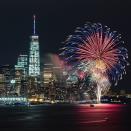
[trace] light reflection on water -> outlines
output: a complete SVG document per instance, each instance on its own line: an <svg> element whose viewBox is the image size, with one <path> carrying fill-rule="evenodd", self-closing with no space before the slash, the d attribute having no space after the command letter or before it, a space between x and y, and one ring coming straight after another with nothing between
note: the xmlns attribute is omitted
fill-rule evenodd
<svg viewBox="0 0 131 131"><path fill-rule="evenodd" d="M69 131L67 130L76 131L91 131L98 129L102 131L109 131L116 130L114 131L121 130L121 129L125 130L130 127L131 123L131 107L126 105L112 104L95 104L94 108L89 106L91 105L86 105L82 104L84 105L56 105L32 106L28 108L20 108L14 107L4 108L0 107L0 129L5 128L9 128L14 130L24 130L28 129L33 130L42 130L46 131L53 130L64 130Z"/></svg>

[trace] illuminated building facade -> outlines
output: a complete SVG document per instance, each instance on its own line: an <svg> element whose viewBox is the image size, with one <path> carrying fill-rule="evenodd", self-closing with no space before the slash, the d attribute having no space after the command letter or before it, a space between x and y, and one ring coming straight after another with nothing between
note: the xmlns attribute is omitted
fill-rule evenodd
<svg viewBox="0 0 131 131"><path fill-rule="evenodd" d="M33 26L34 24L33 29L33 35L29 38L31 39L30 43L29 54L29 58L28 73L28 95L31 96L39 93L40 81L40 59L39 44L39 37L36 33L35 26L35 14L34 16L34 21Z"/></svg>
<svg viewBox="0 0 131 131"><path fill-rule="evenodd" d="M63 79L64 81L63 77L63 73L61 67L55 66L53 64L49 63L50 64L44 64L43 75L43 79L44 87L48 86L48 85L51 81L55 81L55 83L63 84Z"/></svg>
<svg viewBox="0 0 131 131"><path fill-rule="evenodd" d="M47 87L49 84L53 79L53 72L52 68L53 64L44 64L43 75L43 81L44 87Z"/></svg>
<svg viewBox="0 0 131 131"><path fill-rule="evenodd" d="M54 99L60 100L64 99L66 94L64 86L66 85L64 83L67 81L64 81L63 75L61 67L55 66L54 64L50 63L47 64L44 64L43 73L42 72L43 79L44 93L46 94L44 94L46 98L47 99L52 101L56 100Z"/></svg>
<svg viewBox="0 0 131 131"><path fill-rule="evenodd" d="M6 93L5 86L5 77L3 73L1 71L0 74L0 96L5 96L5 91Z"/></svg>
<svg viewBox="0 0 131 131"><path fill-rule="evenodd" d="M22 72L22 76L25 80L25 78L28 74L28 55L24 55L20 54L17 61L17 65L15 65L15 70L20 70Z"/></svg>
<svg viewBox="0 0 131 131"><path fill-rule="evenodd" d="M32 77L39 77L40 75L40 60L39 45L39 37L40 36L36 35L35 26L35 15L34 18L34 30L33 35L29 38L31 38L30 46L29 55L29 70L28 75Z"/></svg>
<svg viewBox="0 0 131 131"><path fill-rule="evenodd" d="M13 71L11 66L7 64L8 65L1 65L0 68L0 95L5 96L9 95L9 94L11 90L11 85L12 87L11 82L11 78L12 80L14 73L13 75Z"/></svg>
<svg viewBox="0 0 131 131"><path fill-rule="evenodd" d="M19 55L17 62L17 65L15 65L15 93L19 96L20 96L26 93L27 80L28 68L28 56L26 55Z"/></svg>

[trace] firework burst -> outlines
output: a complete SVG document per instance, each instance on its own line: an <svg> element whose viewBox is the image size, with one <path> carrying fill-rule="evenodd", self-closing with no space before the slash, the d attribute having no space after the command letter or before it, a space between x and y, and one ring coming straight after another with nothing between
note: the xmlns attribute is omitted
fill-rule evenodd
<svg viewBox="0 0 131 131"><path fill-rule="evenodd" d="M125 69L126 65L130 65L127 61L128 56L127 49L123 46L124 42L121 39L121 35L119 34L115 31L111 31L107 26L103 26L99 23L86 23L83 27L79 27L75 30L74 34L69 36L65 42L65 46L62 49L62 53L60 54L66 63L67 64L71 65L76 68L76 69L81 68L83 72L90 74L92 77L92 81L96 82L97 83L97 87L100 87L100 90L97 92L102 92L103 88L103 83L107 88L110 84L110 82L114 82L116 84L119 79L122 79L122 75L126 73Z"/></svg>
<svg viewBox="0 0 131 131"><path fill-rule="evenodd" d="M126 59L128 58L128 55L127 50L123 45L124 42L121 39L121 35L119 34L115 31L110 31L110 28L106 27L108 26L103 26L99 23L93 23L95 24L87 23L82 28L78 27L75 31L74 35L70 35L65 42L65 45L63 49L62 47L62 53L59 55L63 56L63 57L67 64L72 65L77 65L82 62L91 62L91 61L96 63L96 67L106 72L108 75L113 81L116 81L122 77L122 74L126 74L125 68L128 63Z"/></svg>

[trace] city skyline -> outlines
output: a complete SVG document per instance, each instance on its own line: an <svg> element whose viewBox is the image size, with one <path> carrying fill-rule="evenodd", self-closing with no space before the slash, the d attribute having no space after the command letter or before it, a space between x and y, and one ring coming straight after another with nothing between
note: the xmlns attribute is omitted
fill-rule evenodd
<svg viewBox="0 0 131 131"><path fill-rule="evenodd" d="M130 37L131 35L129 27L130 27L130 14L128 10L130 7L130 2L124 3L117 0L116 2L110 1L108 8L105 12L105 7L103 7L104 1L99 2L101 3L94 2L95 0L91 2L87 2L85 1L81 2L78 0L75 4L73 0L71 1L55 2L48 1L43 2L41 1L35 2L37 1L31 2L33 3L23 1L19 4L16 0L11 3L9 2L1 2L1 7L0 11L1 19L0 25L2 25L0 33L1 39L0 60L1 60L0 64L8 64L15 65L17 58L20 53L25 53L29 54L29 36L32 35L32 15L35 14L38 20L37 25L37 29L36 31L40 37L40 48L41 58L42 64L44 60L43 56L47 53L54 53L58 54L59 49L62 45L61 42L65 40L67 36L73 32L77 26L81 26L87 21L96 22L100 22L111 27L121 33L126 46L129 52L129 59L130 57L130 52L131 48L129 44L131 40ZM131 73L128 66L127 73L123 80L118 83L118 87L130 89L129 84L129 80ZM96 8L98 12L91 12L94 10L90 7ZM5 10L9 10L6 13ZM121 13L121 16L117 15ZM5 50L8 52L6 54ZM77 10L78 8L79 6L79 10ZM8 39L5 38L8 37ZM130 63L130 58L129 61Z"/></svg>
<svg viewBox="0 0 131 131"><path fill-rule="evenodd" d="M33 131L94 131L98 130L103 131L131 131L131 84L130 86L131 71L131 0L0 0L0 111L0 131L11 130L16 131L20 130L25 131L29 130Z"/></svg>

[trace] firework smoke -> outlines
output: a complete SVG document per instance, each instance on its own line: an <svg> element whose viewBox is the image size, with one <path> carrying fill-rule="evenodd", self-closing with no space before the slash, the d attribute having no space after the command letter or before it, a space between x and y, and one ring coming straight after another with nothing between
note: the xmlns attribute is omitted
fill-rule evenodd
<svg viewBox="0 0 131 131"><path fill-rule="evenodd" d="M108 91L112 83L113 84L117 84L118 80L122 79L122 75L126 73L125 69L126 65L130 65L129 64L126 59L128 58L128 52L126 48L122 46L124 42L121 39L121 35L116 32L117 31L112 31L106 26L102 26L102 24L98 23L87 23L83 26L85 27L80 27L76 28L74 34L69 36L65 42L65 46L62 48L62 52L60 55L65 62L65 64L72 66L72 70L74 71L77 76L83 79L90 76L90 85L94 84L95 85L95 91L97 98L97 102L100 102L100 97ZM80 69L82 73L77 73ZM85 82L84 79L83 82Z"/></svg>

